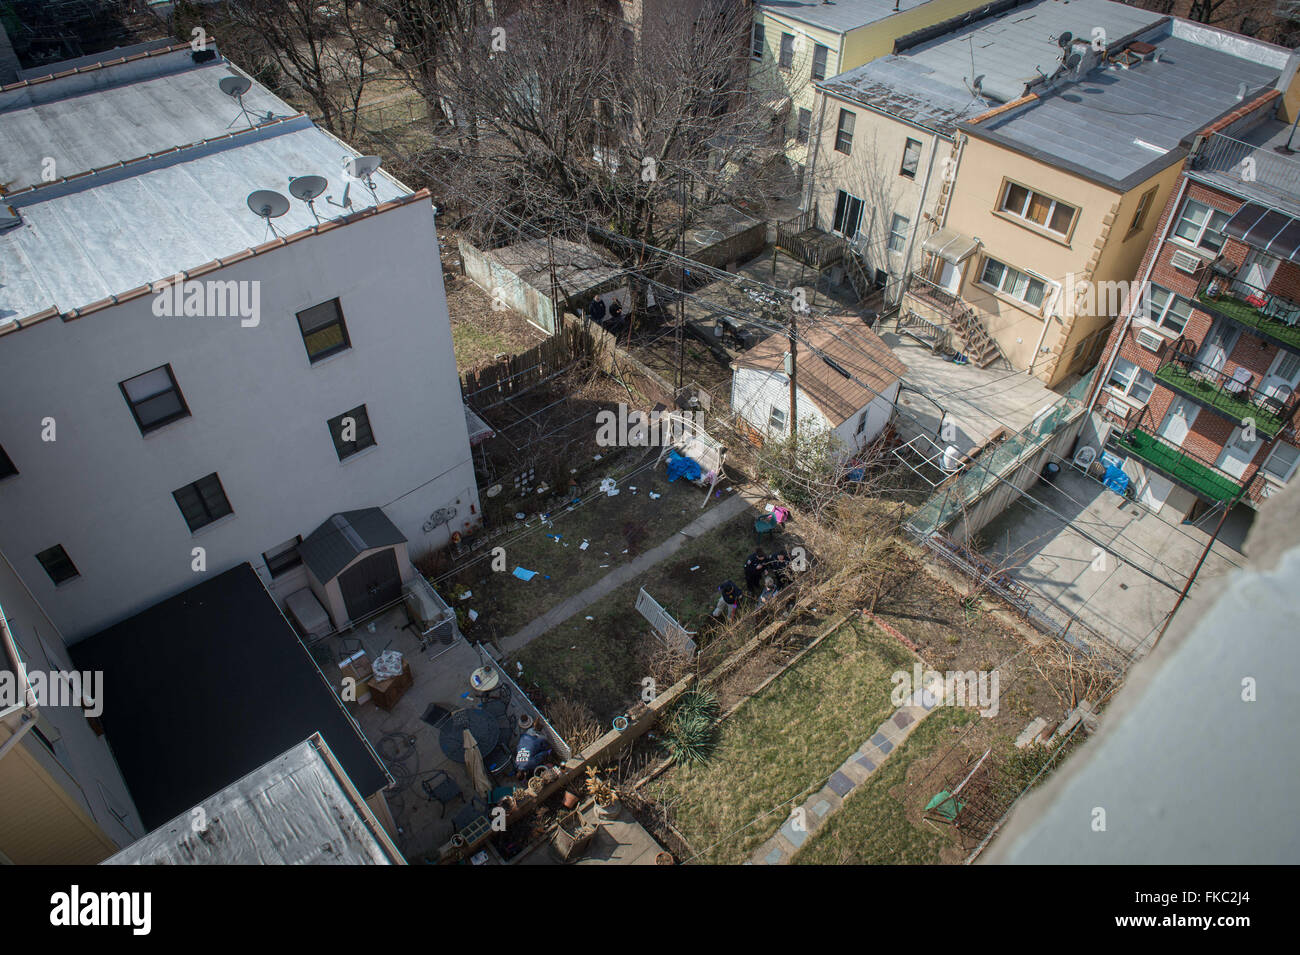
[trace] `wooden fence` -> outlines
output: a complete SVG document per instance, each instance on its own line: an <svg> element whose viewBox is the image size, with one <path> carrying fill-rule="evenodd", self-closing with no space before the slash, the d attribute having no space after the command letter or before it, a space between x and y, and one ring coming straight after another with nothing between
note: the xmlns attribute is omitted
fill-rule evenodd
<svg viewBox="0 0 1300 955"><path fill-rule="evenodd" d="M464 399L477 411L484 411L511 399L549 378L559 375L581 360L592 356L594 344L591 336L577 323L566 323L558 333L526 351L462 374L461 385Z"/></svg>

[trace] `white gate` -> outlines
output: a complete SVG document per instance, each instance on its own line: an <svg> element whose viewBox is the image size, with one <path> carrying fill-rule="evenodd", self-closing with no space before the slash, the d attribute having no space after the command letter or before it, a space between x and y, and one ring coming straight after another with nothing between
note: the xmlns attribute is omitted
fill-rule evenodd
<svg viewBox="0 0 1300 955"><path fill-rule="evenodd" d="M642 587L639 591L635 606L636 610L649 622L656 632L669 646L687 652L693 657L698 649L693 639L694 633L685 629L652 597Z"/></svg>

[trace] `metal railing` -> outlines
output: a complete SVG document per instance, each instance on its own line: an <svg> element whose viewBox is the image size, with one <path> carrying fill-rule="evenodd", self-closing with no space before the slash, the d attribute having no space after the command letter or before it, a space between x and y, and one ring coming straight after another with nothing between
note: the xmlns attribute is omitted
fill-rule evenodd
<svg viewBox="0 0 1300 955"><path fill-rule="evenodd" d="M1300 395L1287 388L1271 394L1254 386L1255 374L1239 367L1232 374L1195 359L1199 347L1196 342L1185 337L1180 337L1157 368L1155 375L1156 380L1197 402L1232 419L1240 426L1250 419L1258 431L1271 438L1287 425L1295 413Z"/></svg>
<svg viewBox="0 0 1300 955"><path fill-rule="evenodd" d="M1112 433L1109 440L1121 451L1131 454L1204 497L1213 500L1236 500L1242 493L1242 480L1220 469L1213 463L1158 434L1147 406L1128 411L1118 432Z"/></svg>
<svg viewBox="0 0 1300 955"><path fill-rule="evenodd" d="M910 293L928 300L933 304L945 309L952 309L960 307L965 307L965 303L954 293L943 288L917 271L911 271L906 278L905 293Z"/></svg>
<svg viewBox="0 0 1300 955"><path fill-rule="evenodd" d="M1270 148L1258 147L1221 133L1214 133L1203 141L1191 163L1194 172L1220 175L1231 180L1234 184L1261 187L1292 197L1300 193L1300 161L1282 155Z"/></svg>
<svg viewBox="0 0 1300 955"><path fill-rule="evenodd" d="M1216 313L1247 327L1292 350L1300 350L1300 305L1285 297L1257 287L1210 267L1197 286L1197 299Z"/></svg>

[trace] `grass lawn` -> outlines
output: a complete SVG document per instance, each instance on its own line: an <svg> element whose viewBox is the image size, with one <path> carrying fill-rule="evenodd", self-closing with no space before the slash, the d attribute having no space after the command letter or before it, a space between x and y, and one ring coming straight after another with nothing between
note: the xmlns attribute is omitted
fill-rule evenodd
<svg viewBox="0 0 1300 955"><path fill-rule="evenodd" d="M962 726L981 717L972 709L943 706L930 714L901 746L871 775L804 845L794 858L795 864L938 864L941 850L952 845L951 833L929 827L920 817L920 809L942 786L942 779L927 780L928 788L918 785L914 793L902 788L910 764L945 743L951 727Z"/></svg>
<svg viewBox="0 0 1300 955"><path fill-rule="evenodd" d="M477 639L504 638L554 606L671 537L703 513L700 507L704 492L681 480L669 484L661 467L620 480L620 493L614 497L598 496L571 511L566 509L551 515L551 526L542 525L536 513L519 522L519 529L500 538L505 551L505 570L493 571L490 555L439 586L449 600L459 587L471 589L473 596L459 605L472 608L480 615L469 635ZM516 566L539 572L530 582L512 576ZM631 466L654 461L654 457L633 459ZM648 497L651 491L663 496L653 500ZM588 541L587 550L580 549L583 541ZM596 489L585 489L584 498ZM521 501L521 512L528 509Z"/></svg>
<svg viewBox="0 0 1300 955"><path fill-rule="evenodd" d="M740 864L787 819L790 806L821 785L842 761L866 740L892 711L890 673L912 665L913 655L887 635L866 623L854 622L840 628L734 713L720 727L717 747L709 763L701 766L672 766L646 793L670 810L673 824L702 856L697 862Z"/></svg>
<svg viewBox="0 0 1300 955"><path fill-rule="evenodd" d="M523 664L524 682L537 685L548 699L563 696L586 704L605 725L639 697L642 679L648 674L647 660L659 644L649 633L649 625L634 607L637 594L642 586L689 630L700 630L717 600L716 586L728 577L743 585L742 565L754 546L753 513L749 510L710 532L687 543L673 555L533 641L512 658ZM700 514L697 501L691 515ZM631 555L622 555L620 562L626 562Z"/></svg>

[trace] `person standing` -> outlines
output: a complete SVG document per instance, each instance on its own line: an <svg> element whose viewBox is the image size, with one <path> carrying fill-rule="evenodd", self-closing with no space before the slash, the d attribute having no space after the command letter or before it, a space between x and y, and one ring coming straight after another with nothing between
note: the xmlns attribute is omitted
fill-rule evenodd
<svg viewBox="0 0 1300 955"><path fill-rule="evenodd" d="M618 335L622 330L624 319L623 308L620 300L615 298L609 307L609 315L611 331Z"/></svg>
<svg viewBox="0 0 1300 955"><path fill-rule="evenodd" d="M741 591L732 580L726 580L718 588L720 596L711 616L716 618L722 616L725 610L726 619L730 620L736 613L741 596Z"/></svg>
<svg viewBox="0 0 1300 955"><path fill-rule="evenodd" d="M763 549L759 546L748 558L744 565L744 574L748 590L751 594L758 591L767 559Z"/></svg>
<svg viewBox="0 0 1300 955"><path fill-rule="evenodd" d="M600 324L606 316L606 308L605 304L601 298L595 296L592 300L589 306L589 317L591 321Z"/></svg>

